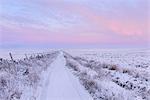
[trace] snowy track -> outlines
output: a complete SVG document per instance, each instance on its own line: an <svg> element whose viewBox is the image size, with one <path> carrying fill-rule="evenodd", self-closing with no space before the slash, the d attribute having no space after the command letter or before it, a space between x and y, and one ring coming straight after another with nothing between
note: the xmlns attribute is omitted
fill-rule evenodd
<svg viewBox="0 0 150 100"><path fill-rule="evenodd" d="M93 51L89 52L78 52L81 54L75 54L76 52L69 53L64 51L54 51L47 54L41 53L28 58L29 59L23 59L12 61L5 59L0 59L0 100L94 100L125 100L150 100L150 79L149 70L150 68L148 60L146 61L144 60L149 58L149 52L148 55L135 51L130 53L128 52L121 53L117 53L117 54L112 51L108 53L102 52ZM121 66L123 62L120 60L119 61L120 66L109 62L103 63L104 58L112 59L117 63L116 59L122 59L127 62L127 66ZM132 60L127 58L133 58ZM135 59L139 59L138 61ZM102 53L99 55L97 54Z"/></svg>
<svg viewBox="0 0 150 100"><path fill-rule="evenodd" d="M45 86L43 88L42 92L40 96L40 100L92 100L92 98L84 88L79 82L77 78L69 71L65 65L66 63L65 59L62 52L60 54L55 61L51 64L51 68L52 68L48 75Z"/></svg>

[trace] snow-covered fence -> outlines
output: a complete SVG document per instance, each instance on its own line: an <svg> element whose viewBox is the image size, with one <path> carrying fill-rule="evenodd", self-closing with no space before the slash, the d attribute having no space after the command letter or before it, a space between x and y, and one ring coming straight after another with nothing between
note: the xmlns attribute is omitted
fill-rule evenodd
<svg viewBox="0 0 150 100"><path fill-rule="evenodd" d="M58 52L52 52L50 53L46 53L48 54L43 53L39 54L40 53L33 54L35 55L31 58L25 59L20 59L16 60L15 56L16 55L12 53L11 56L11 58L12 56L14 61L5 59L1 59L0 62L0 100L32 100L30 99L26 99L32 97L32 93L27 96L25 92L34 92L34 89L36 89L39 81L40 80L40 76L43 70L44 71L45 71L57 56ZM25 57L25 55L23 53L21 58ZM28 98L23 98L26 97ZM31 54L30 56L32 56Z"/></svg>
<svg viewBox="0 0 150 100"><path fill-rule="evenodd" d="M39 55L42 56L40 55L49 54L53 52L51 50L50 52L46 52L36 53L23 53L25 52L19 53L21 52L17 53L12 52L2 53L0 56L0 58L5 59L11 60L14 61L20 59L29 59L30 57L33 58Z"/></svg>

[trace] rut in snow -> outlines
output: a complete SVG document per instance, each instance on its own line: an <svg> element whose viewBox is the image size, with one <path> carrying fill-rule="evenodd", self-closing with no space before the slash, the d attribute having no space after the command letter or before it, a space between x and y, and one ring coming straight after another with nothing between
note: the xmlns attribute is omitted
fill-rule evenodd
<svg viewBox="0 0 150 100"><path fill-rule="evenodd" d="M65 65L66 65L66 61L64 57L62 52L60 52L60 53L56 60L51 64L51 69L47 72L49 72L48 75L47 80L46 80L44 85L45 85L42 89L41 94L39 98L39 100L92 100L92 98L89 94L79 82L79 81L69 70Z"/></svg>

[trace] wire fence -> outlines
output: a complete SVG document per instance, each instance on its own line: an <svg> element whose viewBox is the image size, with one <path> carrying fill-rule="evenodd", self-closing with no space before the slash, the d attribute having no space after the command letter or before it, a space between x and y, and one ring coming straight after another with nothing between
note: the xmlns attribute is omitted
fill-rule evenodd
<svg viewBox="0 0 150 100"><path fill-rule="evenodd" d="M34 53L14 53L10 52L1 54L0 57L0 58L5 59L12 60L16 60L26 58L28 58L32 56L33 57L38 56L36 55L50 54L52 51L48 52L44 52Z"/></svg>

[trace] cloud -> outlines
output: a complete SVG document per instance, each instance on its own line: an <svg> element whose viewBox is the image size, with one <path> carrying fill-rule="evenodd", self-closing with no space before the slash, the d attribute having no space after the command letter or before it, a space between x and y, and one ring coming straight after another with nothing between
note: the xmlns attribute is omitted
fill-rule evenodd
<svg viewBox="0 0 150 100"><path fill-rule="evenodd" d="M75 0L63 0L65 1L59 0L31 0L33 1L28 0L25 2L17 0L12 3L12 0L3 1L3 12L0 18L1 22L0 22L2 38L3 42L11 43L13 40L16 44L19 42L23 42L27 44L34 43L34 44L43 43L48 44L46 43L69 44L80 44L84 45L89 44L94 44L99 45L97 44L116 45L140 45L147 44L148 40L149 32L148 6L146 1L134 0L132 2L128 0L122 0L118 1L118 0L111 1L101 0L102 1L97 0L93 1L89 0L73 1Z"/></svg>

